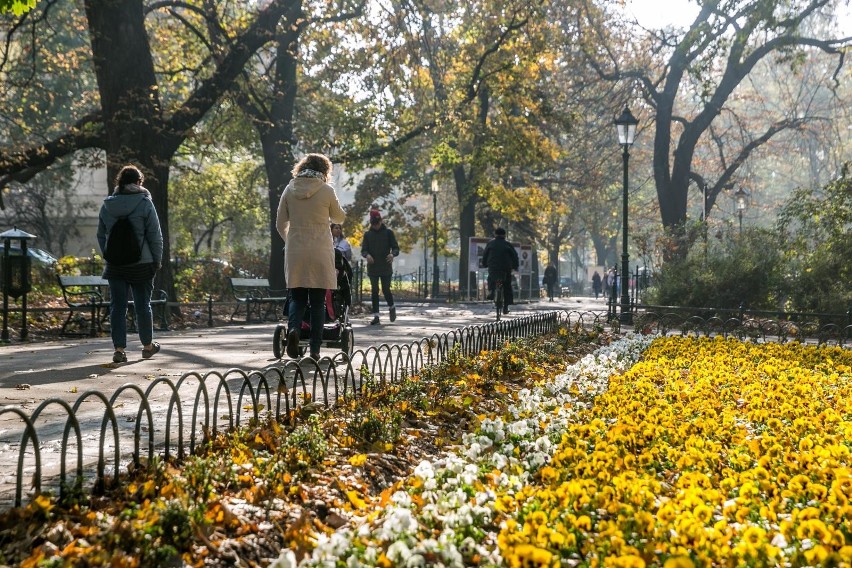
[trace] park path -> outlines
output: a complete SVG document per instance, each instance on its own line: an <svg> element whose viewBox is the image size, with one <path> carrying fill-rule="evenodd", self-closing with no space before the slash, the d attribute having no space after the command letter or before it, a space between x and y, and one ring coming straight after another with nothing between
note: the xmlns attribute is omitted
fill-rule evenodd
<svg viewBox="0 0 852 568"><path fill-rule="evenodd" d="M272 344L275 322L159 333L155 334L163 349L150 360L142 360L140 351L128 349L128 363L115 365L111 362L112 350L110 337L64 339L39 343L13 344L0 347L0 406L17 408L28 417L48 398L81 405L74 414L81 433L79 448L72 431L68 443L62 443L68 413L60 404L52 403L44 408L35 425L39 438L41 480L56 479L62 461L61 450L64 444L70 453L64 462L73 469L75 452L82 451L82 460L86 465L88 479L92 477L91 464L98 463L98 452L104 451L107 476L116 464L110 424L102 435L106 404L99 396L101 392L106 400L119 390L123 391L109 406L115 414L115 427L121 449L122 469L131 448L127 447L138 421L143 442L152 430L159 441L169 431L173 440L203 419L192 416L195 395L202 376L210 372L222 374L233 393L242 386L244 373L258 373L250 382L255 386L261 373L275 390L282 381L293 389L296 365L273 357ZM456 304L400 303L397 322L391 323L384 316L382 325L371 326L367 315L353 320L356 352L381 345L406 345L464 327L493 321L493 307L484 303ZM19 476L17 467L23 429L20 417L13 413L0 414L0 506L9 506ZM564 300L553 302L532 302L513 307L510 319L538 311L602 309L593 301ZM221 401L217 406L218 423L224 426L234 412L247 419L255 408L250 394L232 407ZM178 392L183 414L181 427L171 403L173 392L169 385L193 371L199 376L186 378ZM29 479L37 469L32 452L28 450L21 479ZM152 389L146 397L153 419L139 416L141 392ZM312 370L301 366L310 390ZM322 356L340 355L340 351L324 347ZM333 384L326 391L332 401L337 393ZM356 355L351 369L359 369L361 362ZM95 391L80 404L82 394ZM259 396L258 411L266 407Z"/></svg>

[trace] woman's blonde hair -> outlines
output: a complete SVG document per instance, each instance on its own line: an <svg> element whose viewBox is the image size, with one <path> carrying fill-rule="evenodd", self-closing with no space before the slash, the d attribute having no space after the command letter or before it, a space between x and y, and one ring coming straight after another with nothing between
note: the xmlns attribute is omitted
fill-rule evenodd
<svg viewBox="0 0 852 568"><path fill-rule="evenodd" d="M296 163L291 173L294 177L300 172L306 169L312 170L322 174L328 179L332 170L332 163L330 159L323 154L315 153L309 153Z"/></svg>

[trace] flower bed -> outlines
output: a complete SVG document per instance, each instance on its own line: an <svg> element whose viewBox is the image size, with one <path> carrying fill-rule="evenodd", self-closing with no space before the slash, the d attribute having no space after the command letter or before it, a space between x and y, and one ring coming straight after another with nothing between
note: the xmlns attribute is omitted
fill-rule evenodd
<svg viewBox="0 0 852 568"><path fill-rule="evenodd" d="M604 392L609 374L630 368L650 341L649 337L633 336L609 345L582 359L556 378L517 393L505 416L479 416L480 426L477 432L464 435L460 451L435 462L423 461L405 485L356 522L353 528L345 528L328 536L322 535L312 555L297 564L301 566L432 566L501 565L504 556L514 565L549 565L553 556L545 550L522 545L506 550L499 534L502 522L517 512L520 496L542 466L547 463L566 429L582 420L582 414L596 396ZM286 549L276 563L278 567L297 566L296 554Z"/></svg>
<svg viewBox="0 0 852 568"><path fill-rule="evenodd" d="M852 352L843 349L770 344L758 345L723 339L658 338L633 365L649 340L631 336L582 360L553 381L520 394L506 416L483 417L478 432L465 436L461 451L435 463L422 462L406 485L353 526L321 538L312 555L298 564L308 566L432 566L441 565L576 566L811 565L852 562L852 471L849 464L852 435ZM296 557L284 550L276 566L295 566Z"/></svg>
<svg viewBox="0 0 852 568"><path fill-rule="evenodd" d="M747 344L734 340L629 336L613 343L608 335L563 328L555 336L516 342L468 359L453 352L438 365L392 385L383 385L363 370L364 396L328 412L313 403L299 407L298 427L270 420L210 441L197 456L131 472L117 489L94 501L82 495L63 502L41 495L27 507L0 515L0 563L27 567L71 565L168 566L272 565L277 566L535 566L848 565L852 556L850 445L852 432L852 351L835 348Z"/></svg>
<svg viewBox="0 0 852 568"><path fill-rule="evenodd" d="M0 514L0 565L31 567L101 565L122 567L270 565L286 545L301 559L315 549L318 540L330 537L341 527L350 526L390 498L420 462L445 456L447 447L461 447L464 435L479 428L480 416L501 416L520 391L543 381L612 339L608 334L565 325L552 335L509 342L497 349L466 358L456 349L417 375L401 376L392 384L362 368L360 374L363 391L357 399L343 400L331 410L306 398L291 414L263 419L237 431L223 433L197 449L197 453L182 460L156 460L147 467L130 469L106 494L92 496L71 488L63 500L46 494L33 497L27 506Z"/></svg>

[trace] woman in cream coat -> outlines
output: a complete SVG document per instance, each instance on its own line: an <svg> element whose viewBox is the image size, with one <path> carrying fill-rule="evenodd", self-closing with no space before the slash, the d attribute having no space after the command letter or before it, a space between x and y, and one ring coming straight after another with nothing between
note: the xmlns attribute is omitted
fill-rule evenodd
<svg viewBox="0 0 852 568"><path fill-rule="evenodd" d="M292 358L298 357L299 332L306 307L310 303L311 336L310 341L310 354L315 360L319 358L325 314L325 290L337 288L337 284L332 237L329 228L329 223L341 223L345 216L334 190L327 182L332 170L332 162L323 154L308 154L295 165L292 171L293 179L284 190L278 206L276 228L285 242L285 275L290 294L288 321L287 354Z"/></svg>

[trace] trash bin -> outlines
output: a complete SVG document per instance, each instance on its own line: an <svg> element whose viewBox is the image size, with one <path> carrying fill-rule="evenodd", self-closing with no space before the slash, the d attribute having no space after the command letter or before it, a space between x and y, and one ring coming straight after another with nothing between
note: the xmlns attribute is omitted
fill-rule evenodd
<svg viewBox="0 0 852 568"><path fill-rule="evenodd" d="M3 318L2 341L9 341L8 323L9 309L8 297L11 296L16 300L22 296L22 323L21 340L26 339L28 334L27 327L27 303L26 294L32 290L31 259L27 251L27 241L37 237L24 231L16 228L0 233L0 237L4 242L4 251L0 261L0 284L3 294ZM13 239L20 242L20 255L10 253Z"/></svg>

